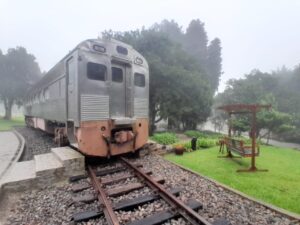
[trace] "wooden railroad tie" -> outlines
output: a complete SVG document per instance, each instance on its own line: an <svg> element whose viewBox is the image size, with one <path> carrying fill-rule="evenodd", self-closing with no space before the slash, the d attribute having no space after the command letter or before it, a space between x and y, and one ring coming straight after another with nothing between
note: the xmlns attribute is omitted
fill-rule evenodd
<svg viewBox="0 0 300 225"><path fill-rule="evenodd" d="M145 195L132 199L125 199L117 203L113 204L113 209L116 210L130 210L136 208L141 205L151 202L152 202L160 198L160 196L156 194L148 194L150 195ZM91 211L87 211L76 213L74 214L72 218L74 222L76 222L87 221L87 220L99 217L103 215L103 211L93 210L89 210ZM81 199L79 198L75 199L75 200L80 202L82 200L83 203L86 199L91 199L96 200L97 198L96 196L92 196L95 198L93 198L89 195L88 194L85 198L84 195ZM174 188L170 190L170 193L174 194L176 196L180 195L178 194L184 189L180 188Z"/></svg>

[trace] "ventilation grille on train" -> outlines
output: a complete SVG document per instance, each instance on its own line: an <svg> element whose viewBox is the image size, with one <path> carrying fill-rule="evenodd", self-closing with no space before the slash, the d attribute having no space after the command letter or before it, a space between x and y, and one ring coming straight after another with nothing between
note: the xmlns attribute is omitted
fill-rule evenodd
<svg viewBox="0 0 300 225"><path fill-rule="evenodd" d="M148 118L148 99L144 98L135 98L134 101L134 116L137 118Z"/></svg>
<svg viewBox="0 0 300 225"><path fill-rule="evenodd" d="M81 121L91 121L107 119L109 118L109 96L95 95L81 95Z"/></svg>

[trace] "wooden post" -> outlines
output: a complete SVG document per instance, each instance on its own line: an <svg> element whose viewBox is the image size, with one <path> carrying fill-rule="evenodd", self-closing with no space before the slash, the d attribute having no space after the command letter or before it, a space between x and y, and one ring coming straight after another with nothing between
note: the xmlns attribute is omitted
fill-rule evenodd
<svg viewBox="0 0 300 225"><path fill-rule="evenodd" d="M262 110L260 109L265 108L269 109L272 105L260 105L254 104L250 105L242 104L234 104L232 105L227 105L219 107L218 109L221 109L225 111L229 114L228 129L228 134L229 138L231 138L232 132L232 123L231 118L232 114L241 113L250 113L252 114L251 123L251 139L252 143L251 148L251 167L248 169L242 169L236 171L238 172L248 172L263 171L267 171L269 170L265 170L257 169L255 164L256 162L256 158L255 160L256 154L256 134L257 124L256 117L257 111ZM224 157L234 157L231 153L230 149L227 148L228 155Z"/></svg>
<svg viewBox="0 0 300 225"><path fill-rule="evenodd" d="M228 127L228 135L229 137L233 136L231 134L232 126L231 115L233 114L229 113Z"/></svg>
<svg viewBox="0 0 300 225"><path fill-rule="evenodd" d="M252 129L251 133L252 145L252 151L251 162L251 166L250 170L256 171L254 170L256 170L255 161L255 155L256 139L256 107L255 109L252 113L252 126L251 130Z"/></svg>

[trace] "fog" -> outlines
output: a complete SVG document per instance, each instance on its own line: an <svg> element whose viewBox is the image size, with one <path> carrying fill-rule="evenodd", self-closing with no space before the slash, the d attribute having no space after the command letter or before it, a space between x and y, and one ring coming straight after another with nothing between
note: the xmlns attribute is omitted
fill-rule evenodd
<svg viewBox="0 0 300 225"><path fill-rule="evenodd" d="M262 1L255 0L243 1L232 0L228 1L172 1L168 0L162 1L155 0L149 1L139 1L135 0L121 1L30 1L1 0L0 5L0 49L5 52L10 47L22 46L26 47L28 51L36 56L42 70L48 70L81 41L88 38L95 38L103 31L109 29L120 31L132 30L150 26L165 19L173 19L185 28L192 19L198 18L204 22L209 38L219 37L222 42L223 72L219 91L223 90L228 79L240 77L255 68L268 72L273 69L285 65L290 69L300 62L300 47L299 43L300 37L300 2L295 0L285 1L281 0L275 1L268 0Z"/></svg>

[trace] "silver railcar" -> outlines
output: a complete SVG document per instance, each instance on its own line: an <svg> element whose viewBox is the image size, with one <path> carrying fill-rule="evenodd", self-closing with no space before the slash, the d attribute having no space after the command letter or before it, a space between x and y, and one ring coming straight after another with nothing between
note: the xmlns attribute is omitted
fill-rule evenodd
<svg viewBox="0 0 300 225"><path fill-rule="evenodd" d="M148 138L149 75L148 64L144 57L130 46L124 43L111 39L104 40L92 39L81 43L50 70L40 81L36 83L26 96L24 105L25 113L25 118L27 125L44 130L55 135L56 142L61 145L68 143L75 146L86 155L107 157L137 150L145 144Z"/></svg>

